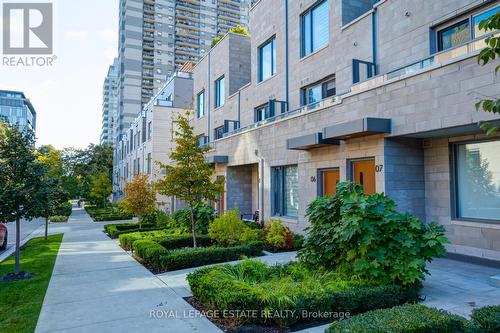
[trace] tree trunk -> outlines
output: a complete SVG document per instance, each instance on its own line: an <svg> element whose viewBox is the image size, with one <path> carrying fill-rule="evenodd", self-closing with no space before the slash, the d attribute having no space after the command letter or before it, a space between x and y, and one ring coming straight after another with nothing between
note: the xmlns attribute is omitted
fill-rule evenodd
<svg viewBox="0 0 500 333"><path fill-rule="evenodd" d="M15 274L19 274L20 260L20 218L18 217L16 217L16 235L15 254Z"/></svg>
<svg viewBox="0 0 500 333"><path fill-rule="evenodd" d="M48 223L49 217L45 217L45 240L49 239L48 238Z"/></svg>
<svg viewBox="0 0 500 333"><path fill-rule="evenodd" d="M194 215L194 211L192 206L190 206L191 216L192 229L193 243L193 248L197 248L197 245L195 231L196 227Z"/></svg>

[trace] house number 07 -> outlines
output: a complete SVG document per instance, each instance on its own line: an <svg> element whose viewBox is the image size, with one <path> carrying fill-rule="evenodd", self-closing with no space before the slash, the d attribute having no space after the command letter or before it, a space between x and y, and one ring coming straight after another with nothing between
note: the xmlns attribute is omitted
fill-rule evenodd
<svg viewBox="0 0 500 333"><path fill-rule="evenodd" d="M381 163L380 165L376 165L375 167L375 171L378 173L383 171L383 166Z"/></svg>

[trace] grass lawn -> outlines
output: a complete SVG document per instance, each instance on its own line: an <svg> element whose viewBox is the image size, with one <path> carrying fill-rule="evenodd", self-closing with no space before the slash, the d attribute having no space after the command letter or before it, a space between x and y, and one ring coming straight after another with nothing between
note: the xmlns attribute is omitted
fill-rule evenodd
<svg viewBox="0 0 500 333"><path fill-rule="evenodd" d="M35 274L31 279L6 282L0 282L0 332L6 333L15 332L34 332L45 295L52 273L53 268L63 236L62 234L49 236L48 241L46 241L42 238L36 238L31 240L21 248L21 255L20 270L31 272ZM0 276L13 272L14 266L14 254L0 264Z"/></svg>

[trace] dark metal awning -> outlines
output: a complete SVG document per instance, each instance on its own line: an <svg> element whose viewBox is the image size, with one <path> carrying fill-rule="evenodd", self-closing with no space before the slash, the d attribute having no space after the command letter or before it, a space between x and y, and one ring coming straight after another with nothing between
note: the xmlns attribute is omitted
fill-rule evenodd
<svg viewBox="0 0 500 333"><path fill-rule="evenodd" d="M323 129L323 138L328 139L347 140L347 139L382 133L391 133L391 119L365 117L367 118L364 118L342 123L327 127Z"/></svg>
<svg viewBox="0 0 500 333"><path fill-rule="evenodd" d="M213 156L208 156L206 159L207 163L212 164L227 164L228 162L228 156L222 155L215 155Z"/></svg>
<svg viewBox="0 0 500 333"><path fill-rule="evenodd" d="M318 148L330 145L339 145L339 140L331 139L323 139L323 133L313 133L313 134L296 137L287 139L287 149L292 150L307 150L315 148Z"/></svg>

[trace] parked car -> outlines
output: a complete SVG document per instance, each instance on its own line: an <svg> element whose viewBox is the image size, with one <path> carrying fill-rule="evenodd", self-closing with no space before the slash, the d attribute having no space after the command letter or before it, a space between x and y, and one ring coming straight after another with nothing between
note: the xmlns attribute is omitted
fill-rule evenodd
<svg viewBox="0 0 500 333"><path fill-rule="evenodd" d="M0 250L5 250L7 246L7 241L8 231L6 225L2 223L0 223Z"/></svg>

